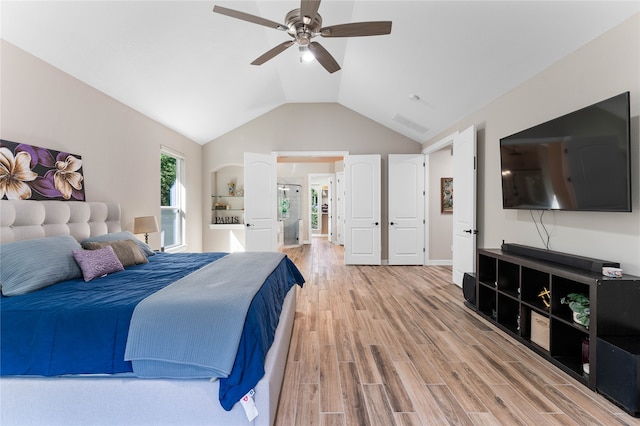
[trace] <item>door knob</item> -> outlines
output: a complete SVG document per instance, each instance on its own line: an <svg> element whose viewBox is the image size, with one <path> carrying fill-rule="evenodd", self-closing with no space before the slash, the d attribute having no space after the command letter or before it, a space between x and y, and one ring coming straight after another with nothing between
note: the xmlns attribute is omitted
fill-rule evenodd
<svg viewBox="0 0 640 426"><path fill-rule="evenodd" d="M247 222L246 227L248 227L252 226L249 222L248 224Z"/></svg>
<svg viewBox="0 0 640 426"><path fill-rule="evenodd" d="M378 226L379 224L379 222L374 222L373 224L374 226Z"/></svg>
<svg viewBox="0 0 640 426"><path fill-rule="evenodd" d="M390 222L390 225L394 225L394 222Z"/></svg>

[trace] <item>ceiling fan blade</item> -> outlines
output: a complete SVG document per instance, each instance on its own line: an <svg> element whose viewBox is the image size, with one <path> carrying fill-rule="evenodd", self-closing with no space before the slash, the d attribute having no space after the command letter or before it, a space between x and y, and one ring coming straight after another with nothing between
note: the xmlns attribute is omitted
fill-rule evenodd
<svg viewBox="0 0 640 426"><path fill-rule="evenodd" d="M266 19L253 15L243 12L215 5L213 9L213 12L221 14L238 19L261 25L272 28L284 31L289 29L285 26L270 20Z"/></svg>
<svg viewBox="0 0 640 426"><path fill-rule="evenodd" d="M311 42L308 46L309 51L313 54L315 58L329 73L333 73L341 69L339 65L330 53L321 45L317 42Z"/></svg>
<svg viewBox="0 0 640 426"><path fill-rule="evenodd" d="M390 34L392 23L391 21L373 21L369 22L360 22L337 25L322 28L320 31L323 37L351 37L364 36L383 35Z"/></svg>
<svg viewBox="0 0 640 426"><path fill-rule="evenodd" d="M302 17L303 21L307 25L314 21L320 5L320 0L301 0L300 16Z"/></svg>
<svg viewBox="0 0 640 426"><path fill-rule="evenodd" d="M281 53L288 48L296 43L292 39L291 41L287 41L280 44L265 53L253 61L250 65L261 65L272 58Z"/></svg>

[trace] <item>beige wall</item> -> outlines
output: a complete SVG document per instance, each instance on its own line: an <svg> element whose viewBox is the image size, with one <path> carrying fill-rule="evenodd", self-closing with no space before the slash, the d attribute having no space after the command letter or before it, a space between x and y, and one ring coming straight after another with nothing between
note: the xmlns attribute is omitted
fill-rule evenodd
<svg viewBox="0 0 640 426"><path fill-rule="evenodd" d="M633 213L573 212L546 212L543 220L551 234L551 249L559 251L620 262L625 272L640 276L640 151L639 147L640 79L640 16L638 14L591 42L485 107L465 118L424 144L424 148L456 131L475 125L478 130L478 247L499 247L502 240L540 247L542 243L528 211L502 210L499 147L500 138L623 92L631 91L632 175Z"/></svg>
<svg viewBox="0 0 640 426"><path fill-rule="evenodd" d="M451 263L453 256L452 250L453 238L453 215L441 213L440 193L441 177L452 177L453 173L453 158L451 154L451 146L434 152L429 155L429 187L427 191L429 195L428 219L429 255L428 264L444 264Z"/></svg>
<svg viewBox="0 0 640 426"><path fill-rule="evenodd" d="M87 201L114 201L122 206L123 226L131 230L134 217L144 215L160 216L159 165L160 145L165 146L184 155L186 164L187 202L187 250L200 251L202 238L202 177L201 146L180 135L3 40L0 45L1 55L0 137L4 139L77 154L82 157ZM150 243L155 249L160 247L160 234L150 234Z"/></svg>
<svg viewBox="0 0 640 426"><path fill-rule="evenodd" d="M203 151L203 170L206 175L227 164L242 164L244 151L267 154L276 151L347 151L351 154L380 154L382 159L382 223L387 223L387 154L420 153L422 147L413 141L337 103L309 103L307 104L285 104L273 110L205 145ZM219 232L208 230L209 202L212 189L207 185L203 190L203 225L204 229L203 246L205 250L212 250L228 240L228 236L221 236ZM386 227L382 227L382 259L387 259L387 236Z"/></svg>

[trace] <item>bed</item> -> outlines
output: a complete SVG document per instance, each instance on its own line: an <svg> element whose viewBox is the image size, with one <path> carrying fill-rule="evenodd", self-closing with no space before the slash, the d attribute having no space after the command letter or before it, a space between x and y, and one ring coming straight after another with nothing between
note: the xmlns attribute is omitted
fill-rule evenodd
<svg viewBox="0 0 640 426"><path fill-rule="evenodd" d="M0 387L0 424L192 424L273 424L294 320L296 287L305 281L293 263L281 253L222 253L176 254L156 253L120 227L120 206L111 203L13 200L0 200L0 255L2 259L2 348ZM60 276L61 282L39 288L40 275L50 276L67 269L65 265L47 273L36 268L27 272L12 268L29 279L6 279L15 262L8 256L22 246L43 259L58 256L80 243L95 250L73 250L82 275ZM121 266L105 276L84 261L100 254ZM253 396L258 415L250 422L240 399L247 393ZM238 305L244 307L239 314L233 313ZM54 263L62 265L68 257Z"/></svg>

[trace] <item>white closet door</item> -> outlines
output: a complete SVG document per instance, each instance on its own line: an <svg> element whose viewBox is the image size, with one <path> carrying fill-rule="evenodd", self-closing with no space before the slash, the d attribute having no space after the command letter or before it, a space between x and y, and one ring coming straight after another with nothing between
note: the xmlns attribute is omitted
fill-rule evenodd
<svg viewBox="0 0 640 426"><path fill-rule="evenodd" d="M345 216L344 189L344 172L336 172L336 193L334 198L336 201L336 229L337 234L336 243L340 245L344 245L344 220Z"/></svg>
<svg viewBox="0 0 640 426"><path fill-rule="evenodd" d="M334 221L333 217L335 209L334 201L335 183L335 176L329 177L328 194L328 209L327 214L328 224L327 228L328 236L327 235L328 241L335 244Z"/></svg>
<svg viewBox="0 0 640 426"><path fill-rule="evenodd" d="M389 220L388 227L389 265L424 265L424 218L425 194L424 189L425 179L424 154L390 154L388 160L389 167L388 178L388 202Z"/></svg>
<svg viewBox="0 0 640 426"><path fill-rule="evenodd" d="M245 202L245 222L246 226L245 241L245 251L277 251L277 172L276 157L272 155L244 153L244 162Z"/></svg>
<svg viewBox="0 0 640 426"><path fill-rule="evenodd" d="M381 160L379 155L350 155L345 157L345 264L361 264L380 265L381 259Z"/></svg>

